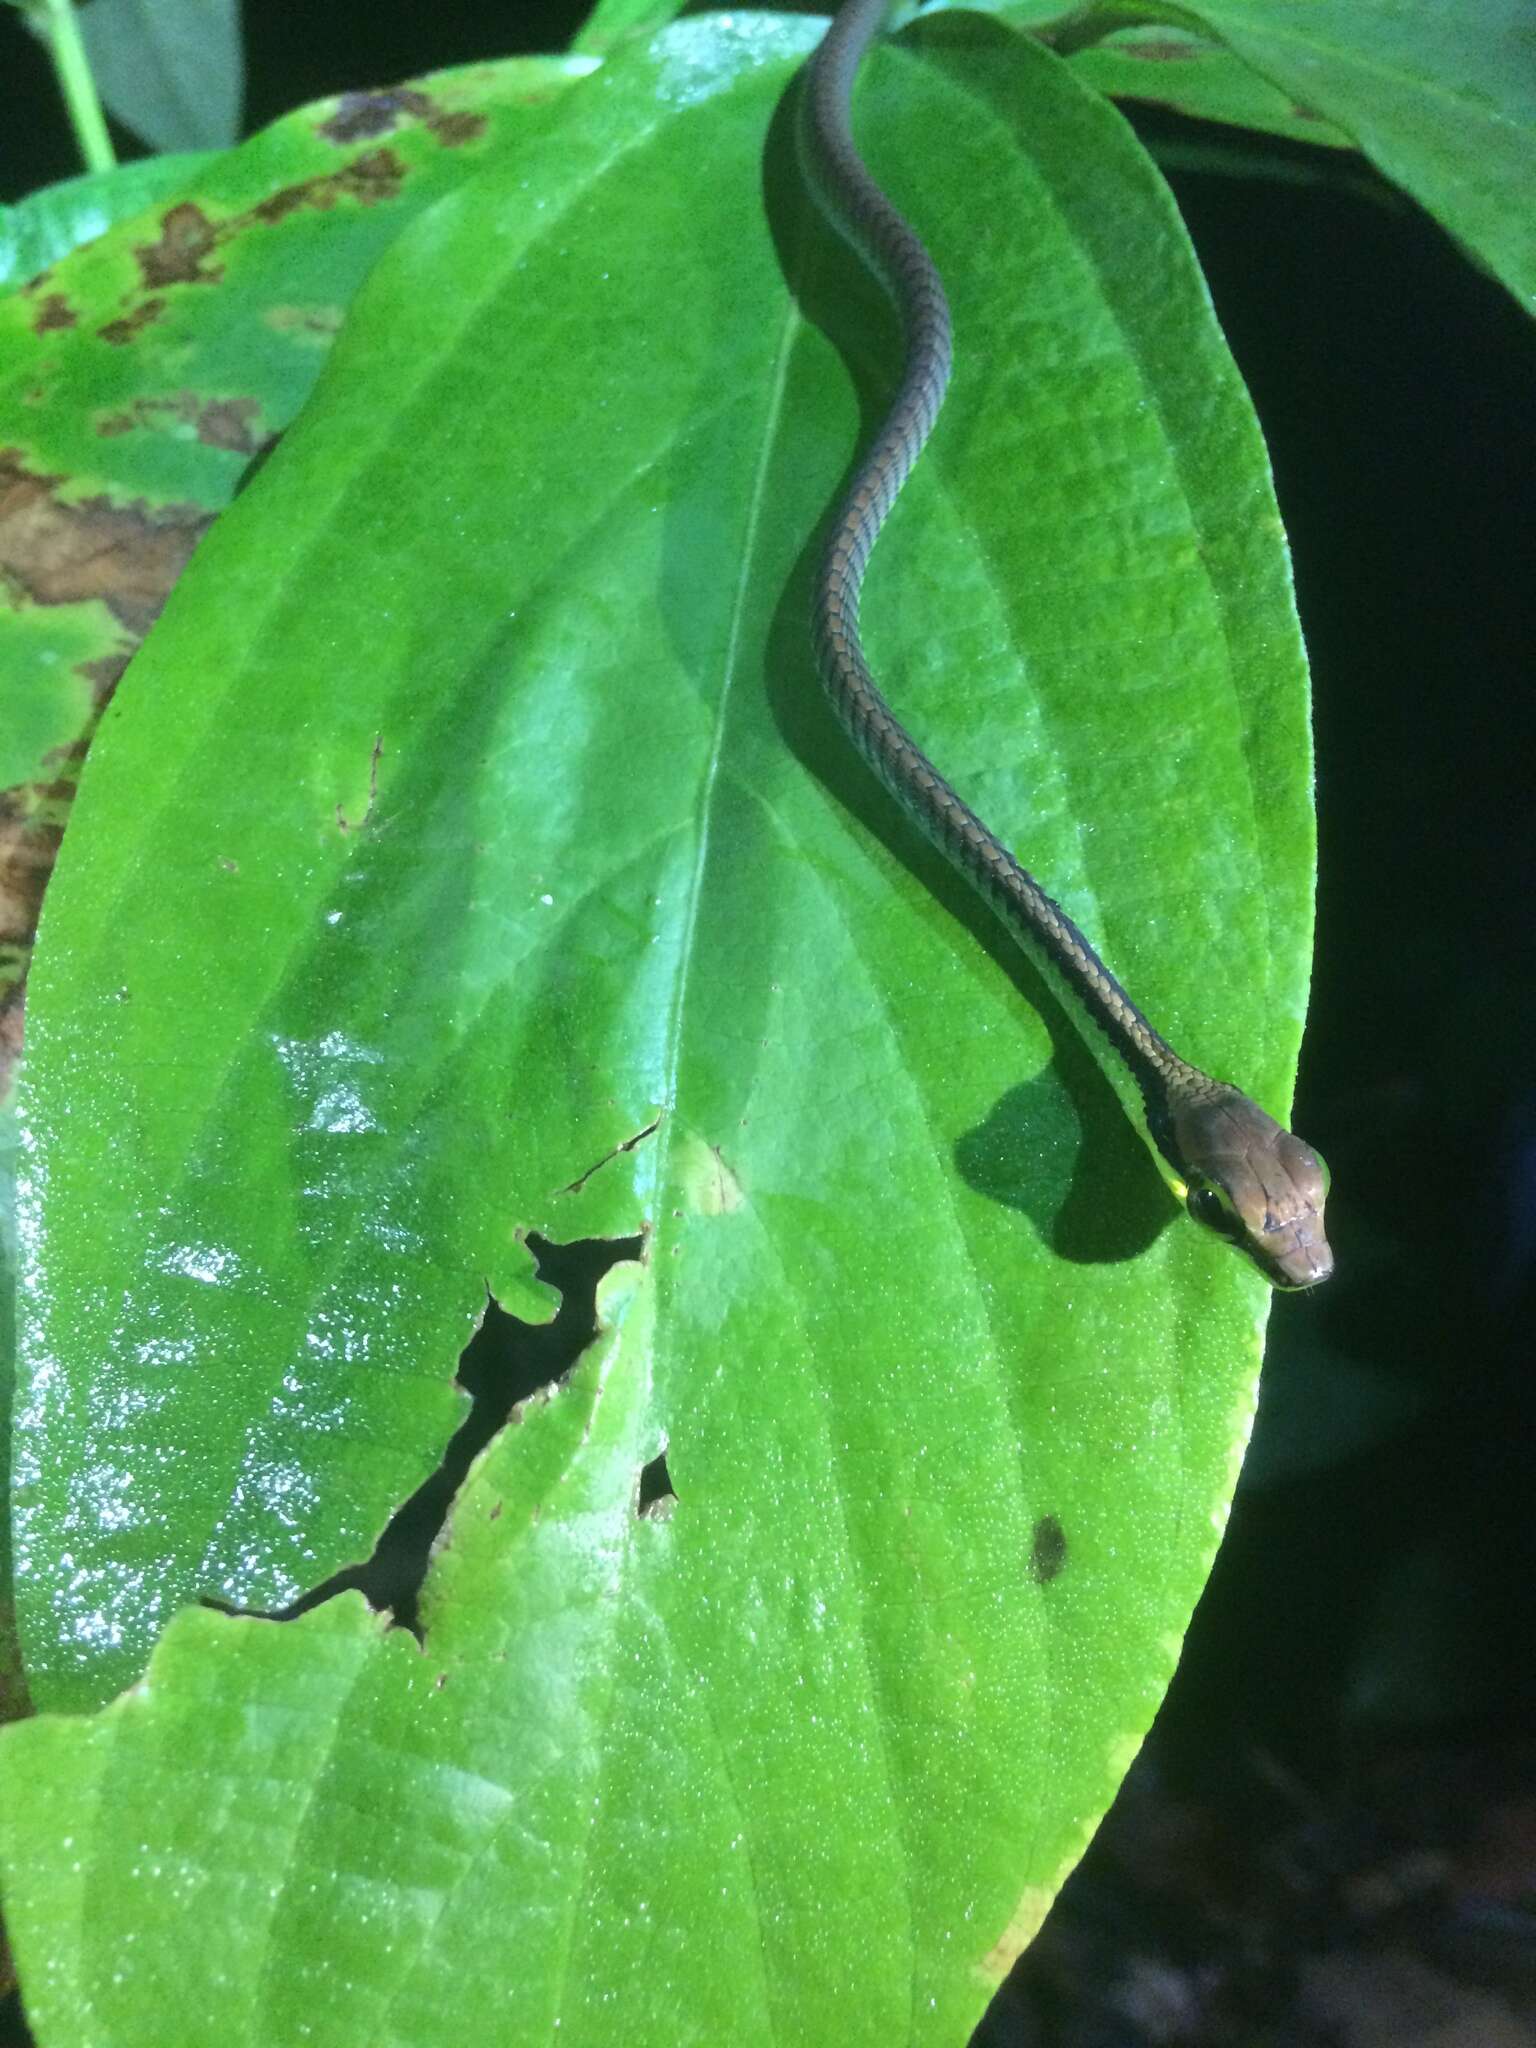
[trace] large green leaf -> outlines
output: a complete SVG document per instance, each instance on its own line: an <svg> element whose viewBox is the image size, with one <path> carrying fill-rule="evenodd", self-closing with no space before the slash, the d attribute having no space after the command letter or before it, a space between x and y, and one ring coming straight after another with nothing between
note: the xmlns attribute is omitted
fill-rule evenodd
<svg viewBox="0 0 1536 2048"><path fill-rule="evenodd" d="M44 921L23 1104L25 1312L18 1497L27 1643L48 1704L88 1707L136 1676L174 1608L201 1593L271 1606L358 1554L436 1459L455 1417L452 1364L485 1298L539 1303L522 1236L645 1235L571 1384L501 1435L458 1502L426 1595L425 1655L343 1601L287 1626L195 1613L174 1622L140 1687L92 1721L44 1717L0 1742L7 1909L43 2043L232 2038L396 2041L566 2039L956 2041L1040 1916L1151 1719L1214 1545L1249 1418L1266 1295L1254 1274L1174 1213L1105 1083L1065 1019L862 773L818 700L805 646L806 546L893 365L877 300L803 202L785 130L769 116L818 25L742 15L690 21L611 59L549 122L399 238L363 291L309 408L199 552L104 722ZM950 408L877 556L866 605L872 656L922 739L1069 902L1177 1043L1284 1107L1305 1001L1311 843L1302 661L1262 446L1168 197L1116 115L1048 55L983 22L945 19L877 57L859 111L875 169L925 226L954 296L961 366ZM664 1447L678 1506L668 1521L636 1515L638 1471Z"/></svg>
<svg viewBox="0 0 1536 2048"><path fill-rule="evenodd" d="M0 302L0 1017L14 1001L75 771L101 707L213 514L228 503L255 456L270 448L309 392L353 291L399 228L529 128L588 60L529 59L447 73L386 92L350 95L301 110L236 151L181 173L172 192L156 181L154 209L131 217ZM139 167L97 180L77 181L18 209L23 233L98 233L97 203L121 212L124 192L150 197ZM0 1095L4 1095L8 1045L0 1038Z"/></svg>
<svg viewBox="0 0 1536 2048"><path fill-rule="evenodd" d="M1527 0L1467 0L1457 5L1403 5L1401 0L1195 0L1189 5L1164 5L1148 0L1108 0L1092 17L1108 31L1120 17L1129 22L1165 21L1211 33L1273 85L1348 136L1368 158L1464 243L1528 310L1536 309L1536 212L1527 201L1536 184L1536 52ZM1037 20L1036 0L966 0L1029 27Z"/></svg>

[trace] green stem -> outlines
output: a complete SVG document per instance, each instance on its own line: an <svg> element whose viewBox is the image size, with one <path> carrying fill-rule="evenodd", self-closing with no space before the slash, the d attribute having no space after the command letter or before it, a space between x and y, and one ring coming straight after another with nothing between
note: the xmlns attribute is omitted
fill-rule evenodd
<svg viewBox="0 0 1536 2048"><path fill-rule="evenodd" d="M88 171L112 169L116 160L76 18L74 0L43 0L41 11L56 73L78 146Z"/></svg>
<svg viewBox="0 0 1536 2048"><path fill-rule="evenodd" d="M1159 19L1156 9L1144 11L1136 7L1117 4L1117 0L1104 0L1104 4L1088 4L1063 21L1050 25L1041 37L1057 55L1066 58L1095 45L1109 35L1128 27L1147 25Z"/></svg>

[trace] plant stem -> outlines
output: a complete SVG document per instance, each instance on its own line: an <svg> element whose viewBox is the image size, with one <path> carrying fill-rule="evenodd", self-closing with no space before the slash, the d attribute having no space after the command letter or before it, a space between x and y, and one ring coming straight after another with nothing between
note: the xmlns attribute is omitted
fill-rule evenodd
<svg viewBox="0 0 1536 2048"><path fill-rule="evenodd" d="M1070 17L1049 27L1041 36L1057 55L1066 58L1096 44L1115 32L1130 27L1152 25L1167 18L1166 13L1154 6L1143 9L1133 5L1121 4L1121 0L1102 0L1102 4L1086 4Z"/></svg>
<svg viewBox="0 0 1536 2048"><path fill-rule="evenodd" d="M43 0L41 14L56 72L73 131L88 171L112 169L116 160L76 18L74 0Z"/></svg>

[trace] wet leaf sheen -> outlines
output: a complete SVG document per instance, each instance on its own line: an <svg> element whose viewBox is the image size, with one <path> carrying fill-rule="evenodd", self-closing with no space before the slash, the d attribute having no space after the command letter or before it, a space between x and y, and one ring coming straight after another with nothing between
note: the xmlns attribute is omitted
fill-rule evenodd
<svg viewBox="0 0 1536 2048"><path fill-rule="evenodd" d="M216 2010L229 2041L497 2041L758 2043L960 2041L1087 1838L1153 1714L1214 1546L1249 1418L1266 1298L1254 1275L1176 1216L1076 1032L861 772L818 701L805 650L806 548L893 367L879 300L805 206L776 104L819 25L740 14L681 23L569 89L546 129L415 223L379 264L300 422L201 548L104 721L44 920L26 1073L20 1534L27 1645L47 1704L90 1708L139 1675L174 1609L201 1594L275 1604L357 1555L437 1458L457 1415L451 1370L486 1295L545 1313L520 1236L646 1235L645 1258L608 1282L604 1333L566 1387L502 1433L460 1497L426 1591L424 1651L345 1598L287 1626L192 1612L172 1622L142 1684L89 1722L45 1716L0 1744L8 1907L41 2041L165 2048ZM1168 197L1114 112L1001 26L951 15L876 57L858 112L874 166L927 232L953 291L961 370L937 438L878 552L866 603L872 658L919 737L1076 912L1176 1043L1284 1109L1303 1009L1312 845L1302 661L1262 446ZM666 1521L636 1514L638 1473L663 1447L677 1506Z"/></svg>

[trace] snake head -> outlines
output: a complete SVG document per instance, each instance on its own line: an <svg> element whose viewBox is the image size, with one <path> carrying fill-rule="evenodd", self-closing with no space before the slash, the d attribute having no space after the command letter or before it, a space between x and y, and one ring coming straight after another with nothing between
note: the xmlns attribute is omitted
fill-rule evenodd
<svg viewBox="0 0 1536 2048"><path fill-rule="evenodd" d="M1189 1215L1245 1252L1274 1286L1295 1291L1315 1286L1330 1276L1334 1261L1324 1233L1324 1208L1328 1187L1328 1171L1318 1155L1235 1088L1222 1087L1211 1096L1170 1109L1171 1147Z"/></svg>

